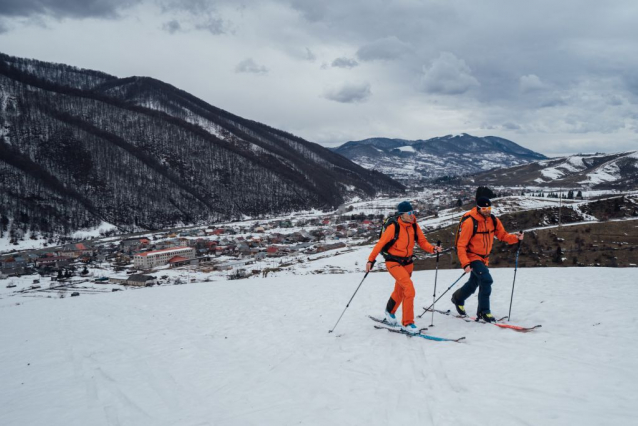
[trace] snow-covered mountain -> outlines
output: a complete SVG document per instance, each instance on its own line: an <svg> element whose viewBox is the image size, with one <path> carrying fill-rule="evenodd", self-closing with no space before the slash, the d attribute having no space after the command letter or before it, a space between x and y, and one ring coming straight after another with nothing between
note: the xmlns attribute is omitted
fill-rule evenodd
<svg viewBox="0 0 638 426"><path fill-rule="evenodd" d="M106 222L127 229L156 229L179 224L314 208L333 208L352 196L370 197L384 191L401 193L404 187L383 174L365 169L321 146L277 129L231 114L161 81L142 77L119 78L99 72L0 54L0 238L5 231L15 234L68 234L76 229L94 227Z"/></svg>
<svg viewBox="0 0 638 426"><path fill-rule="evenodd" d="M534 161L545 159L543 155L522 147L509 140L493 136L477 137L466 134L461 134L414 141L399 139L375 138L358 141L350 141L333 150L367 169L376 170L402 181L415 181L445 176L454 176L480 172L486 170L524 164Z"/></svg>
<svg viewBox="0 0 638 426"><path fill-rule="evenodd" d="M542 328L525 334L436 314L432 328L430 314L416 321L434 336L465 338L464 343L434 342L374 329L367 315L382 315L394 281L386 272L369 274L333 334L329 333L364 274L274 275L264 278L125 290L113 293L61 298L8 298L0 300L0 323L4 324L0 339L0 425L211 425L220 426L253 425L495 425L593 426L633 424L638 415L638 370L637 351L638 315L632 304L618 301L638 298L634 268L518 268L511 323L530 326L542 323ZM508 315L513 269L493 269L492 311L499 316ZM435 271L414 272L416 314L432 302ZM363 251L325 260L326 264L363 267L370 246ZM437 295L458 278L461 270L439 270ZM466 301L469 313L476 309L476 294ZM454 309L447 296L436 307Z"/></svg>
<svg viewBox="0 0 638 426"><path fill-rule="evenodd" d="M539 161L520 166L481 173L465 180L487 185L526 186L576 188L631 190L638 189L638 151L610 154L575 155Z"/></svg>

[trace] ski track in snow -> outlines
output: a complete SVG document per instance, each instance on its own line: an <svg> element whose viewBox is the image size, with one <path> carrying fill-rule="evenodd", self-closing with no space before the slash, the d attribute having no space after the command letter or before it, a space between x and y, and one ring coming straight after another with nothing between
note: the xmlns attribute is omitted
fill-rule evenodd
<svg viewBox="0 0 638 426"><path fill-rule="evenodd" d="M638 415L634 398L638 391L638 362L635 356L638 316L629 302L638 296L634 269L580 268L523 268L518 271L512 315L514 324L544 326L525 334L436 314L427 334L449 338L467 337L464 343L434 342L374 329L367 315L381 315L394 284L386 272L370 273L334 332L328 334L362 278L362 274L287 276L164 287L75 298L33 300L26 304L0 305L0 382L0 425L377 425L398 424L441 425L591 425L632 424ZM496 316L507 315L513 274L512 269L493 269L492 309ZM415 314L431 303L434 271L415 272L416 293ZM440 270L437 288L440 295L458 276L457 270ZM442 309L453 308L448 297L458 284L436 306ZM431 325L430 312L416 322L423 327ZM476 294L466 302L469 313L476 309Z"/></svg>

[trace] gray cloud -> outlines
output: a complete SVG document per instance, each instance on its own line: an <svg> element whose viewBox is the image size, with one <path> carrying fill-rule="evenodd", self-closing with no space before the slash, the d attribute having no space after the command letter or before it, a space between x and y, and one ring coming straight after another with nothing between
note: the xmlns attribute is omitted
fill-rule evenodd
<svg viewBox="0 0 638 426"><path fill-rule="evenodd" d="M502 125L502 128L509 130L518 130L522 128L520 126L516 124L511 122L507 122Z"/></svg>
<svg viewBox="0 0 638 426"><path fill-rule="evenodd" d="M269 70L265 66L259 65L251 58L247 58L239 63L235 68L235 72L240 73L249 73L260 74L262 75L268 73Z"/></svg>
<svg viewBox="0 0 638 426"><path fill-rule="evenodd" d="M542 82L539 77L533 74L528 74L530 75L525 75L520 78L520 88L523 93L527 93L539 90L544 88L546 86Z"/></svg>
<svg viewBox="0 0 638 426"><path fill-rule="evenodd" d="M216 6L219 1L195 0L154 0L162 9L165 12L185 11L193 15L199 15L208 14L216 11Z"/></svg>
<svg viewBox="0 0 638 426"><path fill-rule="evenodd" d="M308 21L312 22L316 22L326 17L328 13L330 6L328 2L312 0L291 0L290 3L293 8L301 13Z"/></svg>
<svg viewBox="0 0 638 426"><path fill-rule="evenodd" d="M352 68L358 66L359 64L356 60L344 57L339 57L341 58L337 58L332 62L331 67L346 68Z"/></svg>
<svg viewBox="0 0 638 426"><path fill-rule="evenodd" d="M457 58L454 54L447 52L443 52L432 64L430 67L424 67L421 82L421 89L426 92L436 94L456 95L464 93L471 89L480 85L476 78L472 75L472 71L467 65L464 60Z"/></svg>
<svg viewBox="0 0 638 426"><path fill-rule="evenodd" d="M51 16L57 18L114 18L118 16L118 10L137 4L142 0L2 0L0 3L0 16L15 17L30 17L40 15Z"/></svg>
<svg viewBox="0 0 638 426"><path fill-rule="evenodd" d="M205 31L215 35L225 34L228 30L229 23L222 18L217 8L217 4L222 2L202 0L155 0L164 14L177 15L181 15L180 25L183 30L188 28L194 30ZM183 26L188 23L187 27Z"/></svg>
<svg viewBox="0 0 638 426"><path fill-rule="evenodd" d="M365 82L359 83L346 83L337 88L332 88L325 91L324 96L327 99L342 103L358 103L367 101L371 94L371 87L369 83Z"/></svg>
<svg viewBox="0 0 638 426"><path fill-rule="evenodd" d="M626 0L605 3L595 0L480 2L472 0L396 0L371 4L369 0L147 0L0 0L0 39L4 51L19 56L39 57L107 71L124 76L143 72L169 81L209 101L321 143L381 135L406 138L422 138L452 133L492 133L535 144L538 151L550 153L566 139L611 151L634 143L638 120L638 34L635 30L638 2ZM50 25L46 18L115 17L124 11L145 14L139 18L105 23L85 37L76 37L87 28L67 18ZM317 95L317 87L329 87L335 74L350 67L357 61L356 78L376 85L372 97L369 84L345 84ZM260 79L247 79L231 71L241 58L256 58L235 67L237 73L267 74L266 66L254 62L267 51L269 60L277 61L277 78L268 79L267 88ZM169 37L179 31L188 47L167 56L156 55L158 48L174 46ZM236 93L246 90L246 84L254 84L252 93L272 94L267 105L260 99L250 103ZM327 99L337 102L365 102L364 106L353 108L346 120ZM185 70L167 66L176 57L203 65ZM117 44L117 52L101 59L102 40ZM35 25L23 32L23 22L32 22L41 18L42 28ZM127 33L127 42L113 36L113 30ZM152 40L147 35L160 27L166 30ZM137 49L139 61L129 61L132 49ZM124 9L130 4L146 3L134 9ZM70 44L78 45L77 53L67 48ZM220 83L210 90L211 78ZM215 50L209 58L201 52ZM303 111L295 106L304 103Z"/></svg>
<svg viewBox="0 0 638 426"><path fill-rule="evenodd" d="M298 46L294 45L292 46L288 46L283 50L292 58L296 60L312 62L316 61L317 55L309 48L305 46Z"/></svg>
<svg viewBox="0 0 638 426"><path fill-rule="evenodd" d="M162 29L170 33L170 34L174 34L176 32L182 31L181 25L180 25L179 21L175 20L172 20L167 22L162 25Z"/></svg>
<svg viewBox="0 0 638 426"><path fill-rule="evenodd" d="M312 50L306 47L305 50L305 59L311 62L313 62L316 60L316 56Z"/></svg>
<svg viewBox="0 0 638 426"><path fill-rule="evenodd" d="M209 32L214 35L217 35L225 33L225 22L220 18L211 17L207 17L199 22L195 23L194 27L198 30L204 30Z"/></svg>
<svg viewBox="0 0 638 426"><path fill-rule="evenodd" d="M401 41L395 36L392 36L376 40L361 47L357 52L357 57L362 61L385 60L390 60L398 58L410 51L410 46L406 43Z"/></svg>

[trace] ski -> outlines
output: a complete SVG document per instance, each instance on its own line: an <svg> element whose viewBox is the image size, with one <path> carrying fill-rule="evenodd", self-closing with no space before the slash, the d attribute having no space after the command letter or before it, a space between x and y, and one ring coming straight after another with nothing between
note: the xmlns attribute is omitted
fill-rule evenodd
<svg viewBox="0 0 638 426"><path fill-rule="evenodd" d="M530 327L526 327L515 325L498 322L508 317L503 317L496 322L490 323L480 320L475 317L471 317L453 314L450 310L444 311L435 309L434 312L464 320L466 322L475 322L485 324L491 324L500 328L509 329L519 332L523 332L524 333L532 331L538 328L542 327L542 325L537 325Z"/></svg>
<svg viewBox="0 0 638 426"><path fill-rule="evenodd" d="M465 339L465 336L457 339L451 339L432 336L420 333L416 334L409 333L398 327L387 326L373 325L377 329L384 329L396 333L405 335L409 337L419 337L423 338L427 340L438 341L444 341L459 342Z"/></svg>
<svg viewBox="0 0 638 426"><path fill-rule="evenodd" d="M451 341L458 342L466 338L464 337L457 339L453 339L441 338L424 334L421 333L428 327L419 329L419 334L413 334L406 332L402 329L400 325L391 325L384 319L377 318L372 316L369 316L370 319L378 323L382 324L382 326L375 325L375 328L380 329L384 328L385 329L412 337L412 336L416 336L424 338L428 340L441 341Z"/></svg>
<svg viewBox="0 0 638 426"><path fill-rule="evenodd" d="M398 325L393 325L389 323L384 319L377 318L369 315L368 317L372 320L376 322L380 323L386 326L398 329L401 329L401 325L397 324ZM419 332L429 329L426 327L419 329Z"/></svg>

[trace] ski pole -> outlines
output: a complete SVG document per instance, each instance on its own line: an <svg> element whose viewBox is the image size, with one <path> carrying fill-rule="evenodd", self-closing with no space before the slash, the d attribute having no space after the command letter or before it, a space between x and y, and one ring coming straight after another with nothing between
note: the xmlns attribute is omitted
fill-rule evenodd
<svg viewBox="0 0 638 426"><path fill-rule="evenodd" d="M433 304L432 317L430 327L434 326L433 322L434 316L434 307L436 294L437 280L438 273L439 259L439 253L437 250L436 261L435 276L435 280L433 296ZM441 242L439 239L437 242L437 247L440 247Z"/></svg>
<svg viewBox="0 0 638 426"><path fill-rule="evenodd" d="M420 316L419 314L418 318L421 318L427 311L433 307L435 303L443 297L456 283L462 279L465 274L466 276L466 272L462 272L464 273L453 283L448 288L441 296L438 297L430 307L424 309L424 311Z"/></svg>
<svg viewBox="0 0 638 426"><path fill-rule="evenodd" d="M512 304L513 300L514 288L516 276L517 271L519 254L521 246L521 240L519 240L518 245L517 252L516 250L515 267L514 278L513 282L511 295L510 306L508 316L508 322L510 321Z"/></svg>
<svg viewBox="0 0 638 426"><path fill-rule="evenodd" d="M364 281L368 275L369 272L370 271L366 272L362 280L349 301L341 315L337 321L333 329L329 330L329 333L332 333L337 326L353 299L356 294ZM372 262L374 266L374 264L376 262Z"/></svg>

